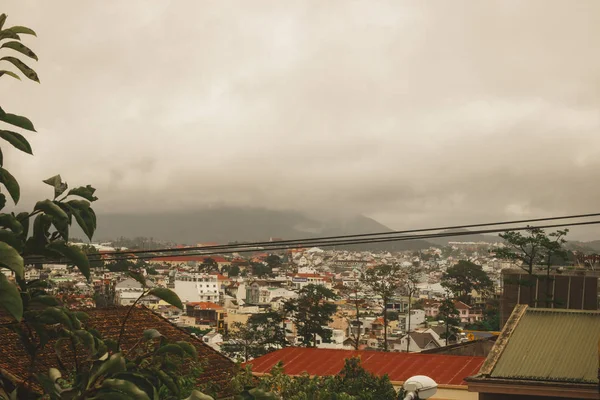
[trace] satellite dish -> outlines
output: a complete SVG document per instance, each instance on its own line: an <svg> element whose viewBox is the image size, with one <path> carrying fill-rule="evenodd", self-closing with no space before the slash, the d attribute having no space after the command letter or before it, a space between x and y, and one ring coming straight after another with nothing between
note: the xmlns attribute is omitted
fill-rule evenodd
<svg viewBox="0 0 600 400"><path fill-rule="evenodd" d="M427 399L433 396L437 391L437 384L431 377L420 375L411 377L404 382L403 387L406 393L404 399L404 400L408 400Z"/></svg>

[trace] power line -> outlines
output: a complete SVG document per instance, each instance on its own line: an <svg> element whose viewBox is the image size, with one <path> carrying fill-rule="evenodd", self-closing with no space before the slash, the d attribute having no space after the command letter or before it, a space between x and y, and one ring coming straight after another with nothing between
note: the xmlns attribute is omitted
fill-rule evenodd
<svg viewBox="0 0 600 400"><path fill-rule="evenodd" d="M102 255L125 254L158 253L170 253L187 251L206 250L214 250L236 248L259 247L277 247L286 244L309 244L312 242L321 243L325 241L341 239L364 238L374 238L378 236L388 236L404 234L426 232L455 229L464 229L491 226L507 225L538 222L595 217L600 216L600 213L589 213L587 214L581 214L553 217L494 222L460 225L448 226L433 228L414 229L397 231L344 235L297 239L293 239L277 241L268 241L221 245L199 246L190 246L182 248L166 248L150 249L124 250L108 252L103 252ZM465 234L474 234L471 231Z"/></svg>
<svg viewBox="0 0 600 400"><path fill-rule="evenodd" d="M407 235L378 238L353 239L333 241L326 241L319 243L310 243L316 247L327 247L344 246L360 244L382 243L391 242L413 240L447 237L464 236L476 234L495 233L510 231L520 231L535 228L541 229L591 225L600 224L600 219L595 221L573 222L569 223L531 226L522 226L462 232L450 232L416 235ZM221 251L206 251L195 253L189 253L158 255L155 254L138 256L129 256L109 258L99 258L89 259L92 261L114 261L144 259L156 259L172 257L201 256L206 256L222 254L241 253L257 252L264 249L249 248L237 248L235 245ZM289 245L279 245L268 250L288 250L293 247ZM47 261L60 264L70 263L70 261ZM40 264L45 262L39 260L30 262Z"/></svg>

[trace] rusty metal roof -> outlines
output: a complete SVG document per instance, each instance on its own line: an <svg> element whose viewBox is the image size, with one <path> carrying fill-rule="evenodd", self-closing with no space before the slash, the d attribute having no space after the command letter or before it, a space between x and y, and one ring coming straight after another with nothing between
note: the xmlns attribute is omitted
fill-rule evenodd
<svg viewBox="0 0 600 400"><path fill-rule="evenodd" d="M428 375L440 385L466 385L464 378L474 374L479 370L485 358L479 357L410 353L370 351L361 351L288 347L263 356L249 362L252 366L252 371L256 373L269 373L278 362L283 362L286 374L293 375L300 375L305 372L312 376L326 376L338 374L343 368L345 358L360 357L363 368L372 373L379 376L387 374L390 380L401 382L414 375Z"/></svg>
<svg viewBox="0 0 600 400"><path fill-rule="evenodd" d="M520 379L558 382L587 383L598 383L598 343L600 336L600 311L545 309L538 309L528 308L521 317L501 352L489 377L496 378Z"/></svg>

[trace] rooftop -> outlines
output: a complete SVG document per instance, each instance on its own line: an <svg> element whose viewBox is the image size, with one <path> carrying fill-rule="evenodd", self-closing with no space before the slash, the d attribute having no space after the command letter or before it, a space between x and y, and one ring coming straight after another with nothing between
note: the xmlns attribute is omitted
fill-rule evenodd
<svg viewBox="0 0 600 400"><path fill-rule="evenodd" d="M439 385L454 386L465 385L464 378L474 374L478 371L485 359L484 357L473 357L410 353L370 351L335 350L328 349L288 347L250 361L253 372L261 374L268 373L279 361L283 362L285 372L290 375L300 375L305 372L312 376L322 376L335 375L343 369L345 358L360 357L364 368L374 374L380 376L387 374L392 382L401 382L414 375L426 375L432 377Z"/></svg>

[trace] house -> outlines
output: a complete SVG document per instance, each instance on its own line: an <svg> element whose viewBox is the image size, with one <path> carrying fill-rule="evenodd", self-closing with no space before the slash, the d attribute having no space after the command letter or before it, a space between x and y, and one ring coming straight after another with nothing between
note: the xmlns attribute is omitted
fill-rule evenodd
<svg viewBox="0 0 600 400"><path fill-rule="evenodd" d="M315 285L321 285L330 288L332 287L332 283L330 278L322 276L318 274L310 273L299 273L292 277L292 282L295 288L299 290L306 286L310 284Z"/></svg>
<svg viewBox="0 0 600 400"><path fill-rule="evenodd" d="M408 352L421 352L421 351L439 348L440 346L439 342L431 332L421 332L413 331L396 341L392 342L392 350L397 351L406 352L408 347Z"/></svg>
<svg viewBox="0 0 600 400"><path fill-rule="evenodd" d="M438 382L438 393L431 399L454 399L477 400L477 393L469 393L464 379L478 371L486 358L480 357L471 357L429 354L350 350L287 347L257 358L248 363L252 368L253 373L258 376L268 374L275 365L282 361L286 375L298 376L306 373L312 376L329 376L336 375L343 367L346 359L360 356L362 368L378 376L387 374L393 385L399 389L407 378L416 375L426 375Z"/></svg>
<svg viewBox="0 0 600 400"><path fill-rule="evenodd" d="M211 384L217 387L220 398L229 396L226 389L235 372L235 366L230 360L214 350L198 339L172 324L144 306L134 309L126 323L126 327L121 342L122 348L126 351L137 345L145 330L155 329L171 341L187 341L196 348L200 360L204 360L206 364L198 378L198 384ZM0 370L9 374L17 381L21 381L29 376L30 360L16 333L2 324L12 320L4 314L0 318L0 341L2 345L2 357L0 357ZM101 334L103 338L116 340L119 336L123 320L127 314L129 307L114 307L101 309L87 309L83 310L90 318L84 323L88 329L95 329ZM40 352L31 372L36 373L47 373L49 368L59 368L54 348L55 340L51 338L44 351ZM69 348L64 348L61 359L70 367L68 360L72 360L73 356Z"/></svg>
<svg viewBox="0 0 600 400"><path fill-rule="evenodd" d="M453 302L455 307L458 311L461 322L465 324L472 323L483 320L483 315L481 310L473 308L459 300L454 300ZM439 312L439 308L442 303L441 301L427 300L424 302L424 306L425 316L432 318L437 318Z"/></svg>
<svg viewBox="0 0 600 400"><path fill-rule="evenodd" d="M217 275L213 275L198 273L191 273L177 272L174 277L174 290L183 302L219 302L220 294L218 279Z"/></svg>
<svg viewBox="0 0 600 400"><path fill-rule="evenodd" d="M502 291L500 305L501 327L506 322L517 304L527 304L531 305L535 302L537 307L589 310L598 310L598 295L600 272L596 271L575 270L551 271L550 280L546 280L546 275L538 270L532 278L521 269L504 269L502 273ZM544 301L536 301L540 299L546 299L548 290L551 300L549 305ZM523 283L533 280L534 284L532 294L529 286ZM534 302L530 301L530 294L534 295Z"/></svg>
<svg viewBox="0 0 600 400"><path fill-rule="evenodd" d="M138 300L145 290L141 283L132 278L127 278L117 283L114 288L115 296L115 303L118 305L124 306L133 304L136 300ZM159 300L153 296L151 296L146 298L142 299L142 304L148 305L149 304ZM147 279L147 286L151 288L155 286L153 282Z"/></svg>
<svg viewBox="0 0 600 400"><path fill-rule="evenodd" d="M469 391L479 393L479 400L546 399L600 399L598 374L599 364L600 311L532 308L526 305L518 305L514 309L503 330L478 373L467 379Z"/></svg>
<svg viewBox="0 0 600 400"><path fill-rule="evenodd" d="M194 318L194 326L214 329L218 331L225 331L225 322L226 314L225 309L217 304L210 302L189 302L185 304L187 318L192 317Z"/></svg>

